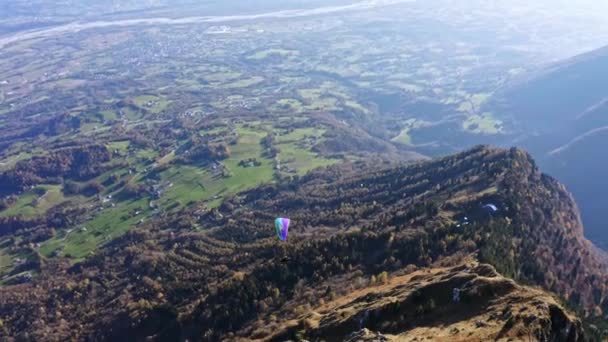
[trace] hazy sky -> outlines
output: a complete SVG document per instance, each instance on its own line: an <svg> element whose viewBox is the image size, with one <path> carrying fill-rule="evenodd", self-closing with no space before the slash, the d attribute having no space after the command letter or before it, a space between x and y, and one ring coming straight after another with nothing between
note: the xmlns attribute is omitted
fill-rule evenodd
<svg viewBox="0 0 608 342"><path fill-rule="evenodd" d="M458 22L465 18L464 25L484 23L495 28L506 27L512 32L531 37L557 60L608 45L608 0L507 0L417 0L416 6L423 4L433 16L436 12L437 20ZM189 5L172 7L185 9L177 12L171 11L171 17L183 19L165 20L164 11L144 14L135 11L119 19L107 16L100 20L94 19L89 22L77 17L66 22L81 21L76 24L67 24L39 29L32 33L22 34L13 32L0 36L0 47L8 43L27 38L50 36L90 28L137 25L147 23L160 25L211 22L227 22L237 19L261 20L280 17L286 18L307 15L332 14L341 16L341 12L356 10L366 11L392 3L402 3L393 6L408 7L410 0L342 0L324 1L318 10L309 8L315 4L307 3L308 10L300 12L292 8L301 6L300 1L259 0L254 4L248 2L248 11L243 12L241 4L245 0L209 1L202 0L197 10L187 10ZM229 16L205 16L206 10L214 6L223 7L222 13L229 13ZM74 2L83 5L83 9L102 3L106 4L113 1L103 0L81 1ZM155 6L167 4L166 0L157 0L145 2L132 2L138 6ZM62 5L54 5L55 0L39 0L50 13ZM259 9L255 15L249 15L255 7ZM290 10L281 13L284 7L289 6ZM192 2L189 0L178 0L178 2ZM0 28L4 22L0 19Z"/></svg>

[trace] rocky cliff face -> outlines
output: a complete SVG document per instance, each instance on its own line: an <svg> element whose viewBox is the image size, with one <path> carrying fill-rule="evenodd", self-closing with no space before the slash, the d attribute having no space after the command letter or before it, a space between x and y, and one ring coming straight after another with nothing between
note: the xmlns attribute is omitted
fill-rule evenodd
<svg viewBox="0 0 608 342"><path fill-rule="evenodd" d="M300 332L310 340L347 341L485 341L493 340L583 341L582 323L569 313L549 294L540 290L520 285L498 274L492 266L469 261L454 267L433 267L394 277L380 283L356 291L314 308L298 322L289 322L290 326L279 332L270 339L279 340L288 336L290 329L304 329ZM453 289L460 289L460 300L455 302L453 296Z"/></svg>
<svg viewBox="0 0 608 342"><path fill-rule="evenodd" d="M506 130L513 134L508 137L509 143L515 143L530 151L542 167L544 171L556 177L570 188L581 207L587 236L605 249L608 249L608 236L603 212L608 204L605 196L600 195L608 191L608 182L603 181L607 164L604 148L608 140L608 53L608 46L600 49L548 67L532 76L509 85L495 93L490 101L484 105L486 110L490 111L512 123Z"/></svg>

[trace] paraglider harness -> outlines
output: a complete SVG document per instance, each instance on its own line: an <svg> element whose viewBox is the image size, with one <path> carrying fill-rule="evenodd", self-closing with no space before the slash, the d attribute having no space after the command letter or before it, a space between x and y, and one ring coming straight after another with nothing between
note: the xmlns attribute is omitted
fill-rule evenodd
<svg viewBox="0 0 608 342"><path fill-rule="evenodd" d="M454 288L453 291L453 302L455 303L459 303L460 301L460 294L461 290L458 288Z"/></svg>

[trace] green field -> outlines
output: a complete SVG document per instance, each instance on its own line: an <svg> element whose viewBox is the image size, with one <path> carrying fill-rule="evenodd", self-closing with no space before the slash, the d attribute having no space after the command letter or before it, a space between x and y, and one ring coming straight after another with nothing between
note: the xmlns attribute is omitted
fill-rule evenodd
<svg viewBox="0 0 608 342"><path fill-rule="evenodd" d="M78 227L73 227L70 233L65 232L42 244L39 252L43 255L48 256L56 250L60 250L62 255L66 256L70 256L77 259L84 257L103 243L119 236L127 232L132 225L136 223L145 216L148 202L146 198L135 201L131 201L118 205L114 208L110 208L106 209L92 220ZM132 215L135 210L141 210L140 215ZM133 216L125 219L124 216Z"/></svg>
<svg viewBox="0 0 608 342"><path fill-rule="evenodd" d="M153 200L147 196L134 201L113 202L113 207L106 206L101 212L96 213L92 219L68 231L61 231L58 235L42 244L40 252L47 257L55 252L78 260L86 256L100 245L127 232L132 226L142 220L146 220L155 210L149 206L151 200L159 210L171 210L186 207L193 203L203 201L210 207L219 205L223 197L266 183L273 181L275 176L274 161L265 157L261 141L273 127L262 122L251 122L247 127L238 124L235 131L238 136L236 144L229 146L231 153L229 158L221 162L227 173L225 177L221 173L221 169L213 169L209 164L203 166L175 164L159 174L159 183L167 185L159 200ZM310 127L297 129L277 135L277 145L281 151L279 157L283 166L287 166L301 176L315 167L330 165L339 161L322 158L310 150L313 142L318 142L323 139L324 129ZM44 186L49 189L48 199L33 208L30 203L36 198L34 190L24 194L13 208L2 213L7 216L17 213L32 215L39 215L49 208L49 204L64 200L60 186ZM157 158L159 152L149 149L140 149L126 159L144 170L144 163ZM127 154L129 147L129 141L117 141L106 144L110 150L117 150L122 154ZM254 158L261 162L261 166L253 167L238 166L239 161ZM170 163L177 157L174 151L157 160L157 165ZM142 182L146 176L145 172L131 175L131 182ZM120 189L109 188L103 196L112 195L116 199ZM108 178L114 171L109 171L95 178L101 182ZM227 132L225 127L219 127L212 130L205 130L206 133L217 132Z"/></svg>
<svg viewBox="0 0 608 342"><path fill-rule="evenodd" d="M41 185L34 189L23 193L13 205L0 213L0 217L7 217L20 215L26 217L33 217L44 214L49 209L65 201L66 200L63 195L61 186L57 185Z"/></svg>
<svg viewBox="0 0 608 342"><path fill-rule="evenodd" d="M141 161L152 160L157 157L158 153L154 150L150 149L139 149L135 154L135 158Z"/></svg>
<svg viewBox="0 0 608 342"><path fill-rule="evenodd" d="M115 141L117 142L112 142L107 144L107 148L112 152L115 150L119 151L121 153L127 153L130 143L129 141Z"/></svg>
<svg viewBox="0 0 608 342"><path fill-rule="evenodd" d="M391 139L391 141L399 143L405 145L413 145L412 137L411 136L411 132L416 129L423 127L429 123L421 120L415 119L409 119L405 121L405 126L397 136Z"/></svg>
<svg viewBox="0 0 608 342"><path fill-rule="evenodd" d="M481 106L490 96L490 94L483 93L477 94L471 94L463 93L459 94L463 98L458 108L458 111L472 115L480 115L479 111ZM449 103L448 101L443 103Z"/></svg>
<svg viewBox="0 0 608 342"><path fill-rule="evenodd" d="M223 83L238 79L243 75L239 72L235 72L227 70L225 71L217 72L204 75L203 78L206 81L212 83Z"/></svg>
<svg viewBox="0 0 608 342"><path fill-rule="evenodd" d="M0 247L0 275L4 274L5 272L9 270L12 265L12 258L10 254L8 252L7 248L2 248ZM4 241L0 241L0 246L2 246Z"/></svg>
<svg viewBox="0 0 608 342"><path fill-rule="evenodd" d="M316 89L304 89L300 91L300 94L303 98L307 104L305 107L306 110L311 111L334 111L339 109L338 105L339 101L334 97L328 95L324 95L323 93Z"/></svg>
<svg viewBox="0 0 608 342"><path fill-rule="evenodd" d="M11 156L3 160L0 160L0 171L9 169L13 167L17 162L31 158L35 154L31 152L21 152L19 153Z"/></svg>
<svg viewBox="0 0 608 342"><path fill-rule="evenodd" d="M288 133L277 136L277 142L280 152L278 157L281 162L282 167L288 166L290 169L294 169L300 176L311 170L317 167L328 166L337 162L339 160L323 158L316 153L311 151L313 144L322 141L326 130L313 127L296 129Z"/></svg>
<svg viewBox="0 0 608 342"><path fill-rule="evenodd" d="M410 135L410 129L411 128L407 127L401 131L399 135L393 138L392 141L395 142L405 145L412 145L412 139Z"/></svg>
<svg viewBox="0 0 608 342"><path fill-rule="evenodd" d="M277 107L281 109L288 109L297 112L302 112L303 110L303 103L296 99L281 99L276 102Z"/></svg>
<svg viewBox="0 0 608 342"><path fill-rule="evenodd" d="M207 167L200 167L184 165L175 166L161 174L162 180L173 184L159 202L161 207L168 208L174 206L176 202L183 206L194 201L208 200L221 194L234 193L263 183L272 181L273 177L272 162L262 156L262 147L260 143L265 133L247 129L238 128L239 137L236 145L230 146L231 156L222 162L232 176L226 178L222 177L217 170L216 174ZM261 167L245 168L237 165L242 159L255 158L262 162Z"/></svg>
<svg viewBox="0 0 608 342"><path fill-rule="evenodd" d="M359 112L361 112L369 115L370 111L359 103L355 101L351 100L348 100L344 102L344 104L345 106Z"/></svg>
<svg viewBox="0 0 608 342"><path fill-rule="evenodd" d="M254 77L240 79L229 83L227 83L221 86L221 88L225 89L244 88L250 87L254 85L258 84L264 81L264 78L260 76L252 76Z"/></svg>
<svg viewBox="0 0 608 342"><path fill-rule="evenodd" d="M142 108L156 114L161 112L165 110L171 102L162 97L151 95L141 95L134 98L135 104L140 108Z"/></svg>
<svg viewBox="0 0 608 342"><path fill-rule="evenodd" d="M141 113L132 109L133 108L126 107L124 108L122 108L122 110L125 116L128 120L133 121L141 119L142 117Z"/></svg>
<svg viewBox="0 0 608 342"><path fill-rule="evenodd" d="M117 119L117 115L115 111L107 110L105 110L100 112L101 115L105 121L112 121Z"/></svg>
<svg viewBox="0 0 608 342"><path fill-rule="evenodd" d="M282 165L286 165L296 169L298 175L303 175L314 168L331 165L339 162L339 160L322 158L313 152L301 149L292 144L279 144L280 151L279 156Z"/></svg>
<svg viewBox="0 0 608 342"><path fill-rule="evenodd" d="M481 115L475 115L468 117L466 121L463 124L463 129L476 134L498 134L502 132L502 121L495 118L489 113L485 113Z"/></svg>
<svg viewBox="0 0 608 342"><path fill-rule="evenodd" d="M319 139L325 134L325 130L312 127L307 128L299 128L292 131L286 134L282 134L276 139L280 143L287 143L285 142L295 143L303 139L308 138L314 137Z"/></svg>

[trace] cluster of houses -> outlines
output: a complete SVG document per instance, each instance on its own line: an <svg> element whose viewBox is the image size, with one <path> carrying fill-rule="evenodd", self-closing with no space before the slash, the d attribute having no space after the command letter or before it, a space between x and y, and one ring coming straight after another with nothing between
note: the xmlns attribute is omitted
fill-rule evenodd
<svg viewBox="0 0 608 342"><path fill-rule="evenodd" d="M158 106L160 103L160 101L152 101L150 100L143 104L144 106L148 108L152 108Z"/></svg>
<svg viewBox="0 0 608 342"><path fill-rule="evenodd" d="M222 34L231 33L232 30L230 26L224 25L219 25L215 26L212 26L206 29L205 32L207 34Z"/></svg>
<svg viewBox="0 0 608 342"><path fill-rule="evenodd" d="M174 185L172 182L166 181L162 182L158 182L154 180L147 180L150 184L150 194L153 198L158 199L160 199L166 191Z"/></svg>
<svg viewBox="0 0 608 342"><path fill-rule="evenodd" d="M228 108L233 109L250 109L259 104L260 100L256 98L242 98L244 99L239 99L231 100L228 104Z"/></svg>
<svg viewBox="0 0 608 342"><path fill-rule="evenodd" d="M197 117L203 117L211 115L211 113L209 112L204 111L200 110L186 110L186 111L179 114L178 113L178 117L182 118L187 117L192 117L190 118Z"/></svg>
<svg viewBox="0 0 608 342"><path fill-rule="evenodd" d="M98 204L99 204L96 209L98 211L102 211L106 208L111 207L115 207L116 205L113 201L113 196L111 195L104 196L100 194L97 195Z"/></svg>

